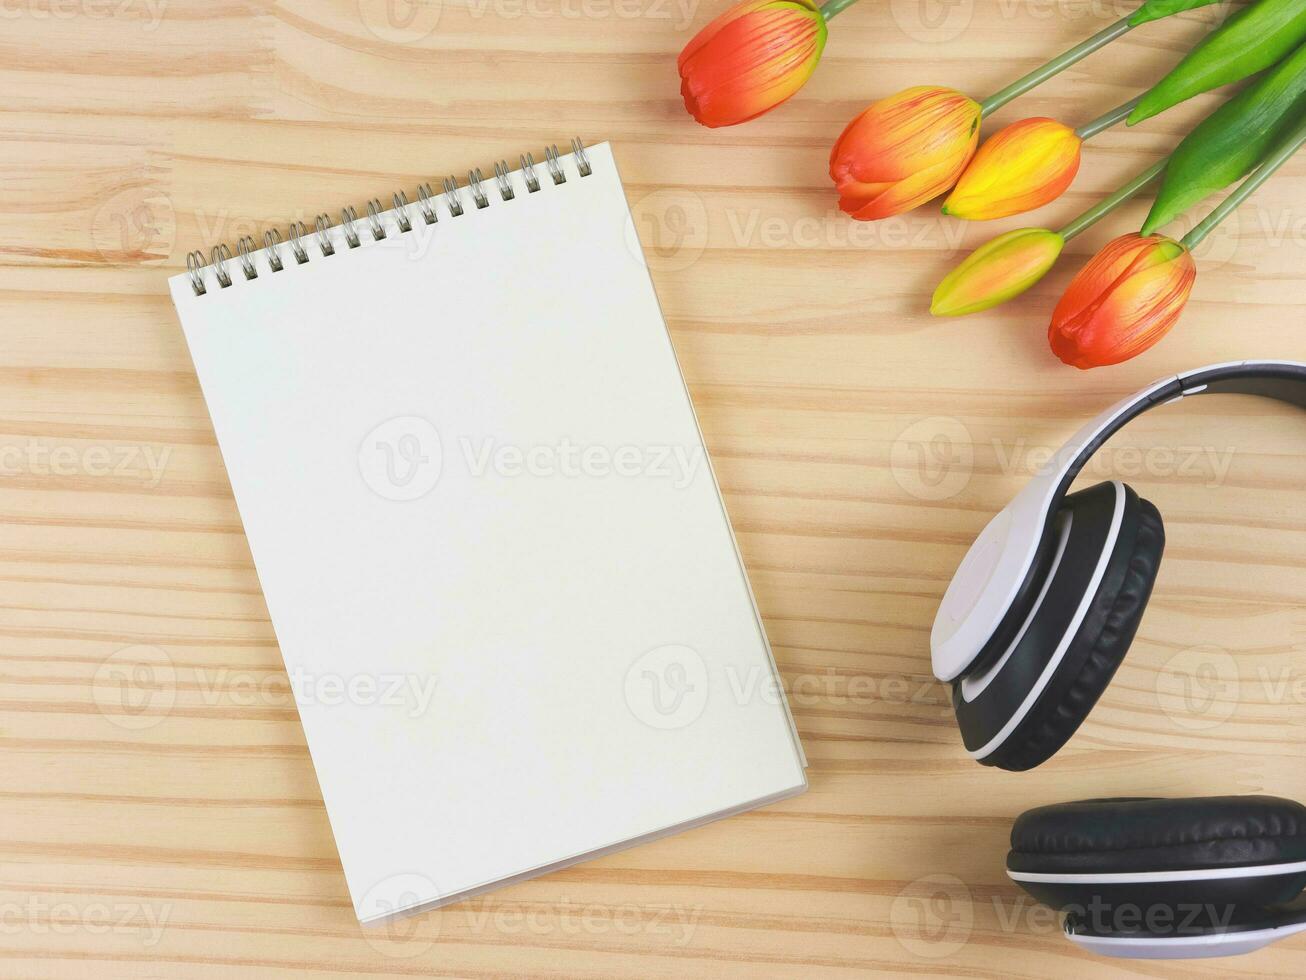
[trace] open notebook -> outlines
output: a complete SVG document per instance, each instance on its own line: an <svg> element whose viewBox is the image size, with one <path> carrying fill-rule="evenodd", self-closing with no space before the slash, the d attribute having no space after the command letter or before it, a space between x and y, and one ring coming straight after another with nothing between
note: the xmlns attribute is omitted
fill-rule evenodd
<svg viewBox="0 0 1306 980"><path fill-rule="evenodd" d="M802 792L805 761L637 239L610 147L574 151L456 182L381 206L265 240L192 257L170 286L214 425L297 702L356 912L363 922L436 905Z"/></svg>

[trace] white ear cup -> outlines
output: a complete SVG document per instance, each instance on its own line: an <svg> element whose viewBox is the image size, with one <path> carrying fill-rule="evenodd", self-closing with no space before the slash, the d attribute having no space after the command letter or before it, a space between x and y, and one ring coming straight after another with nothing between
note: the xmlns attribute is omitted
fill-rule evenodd
<svg viewBox="0 0 1306 980"><path fill-rule="evenodd" d="M932 665L935 676L941 681L951 681L966 672L1007 615L1034 563L1047 520L1053 489L1041 478L1028 484L1012 503L989 522L971 547L948 586L935 619L931 635Z"/></svg>
<svg viewBox="0 0 1306 980"><path fill-rule="evenodd" d="M1117 403L1081 428L1024 487L1014 500L985 527L963 560L946 591L931 632L932 668L939 681L953 681L975 665L984 666L992 659L998 640L1005 642L1028 609L1013 609L1013 605L1027 606L1035 599L1030 588L1040 555L1050 556L1051 520L1075 476L1100 445L1127 422L1153 407L1207 391L1260 395L1306 407L1306 363L1282 361L1241 361L1207 367L1164 378Z"/></svg>
<svg viewBox="0 0 1306 980"><path fill-rule="evenodd" d="M1024 610L1012 610L1012 606L1027 589L1042 547L1050 543L1050 522L1062 496L1093 450L1107 437L1145 409L1170 397L1181 397L1179 375L1164 378L1140 392L1122 400L1082 427L1039 471L1008 506L986 526L967 553L946 591L930 633L934 676L945 682L958 678L972 666L1009 616L1023 617Z"/></svg>

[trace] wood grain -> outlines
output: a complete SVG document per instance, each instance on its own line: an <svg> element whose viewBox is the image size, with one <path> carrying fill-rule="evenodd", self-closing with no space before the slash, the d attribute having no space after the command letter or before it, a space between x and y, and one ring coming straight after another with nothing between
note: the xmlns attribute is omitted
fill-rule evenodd
<svg viewBox="0 0 1306 980"><path fill-rule="evenodd" d="M973 534L1081 419L1159 375L1227 359L1305 356L1306 166L1290 165L1203 248L1196 294L1180 328L1154 351L1120 368L1082 374L1056 363L1043 340L1049 308L1083 257L1142 217L1141 204L1085 235L1050 279L1006 309L958 322L932 321L925 308L934 281L995 228L944 221L931 207L874 226L841 217L823 168L832 138L864 103L912 83L943 82L982 96L1121 14L1114 5L1026 0L869 0L838 18L819 74L792 104L748 126L711 132L690 122L678 101L674 55L723 4L678 0L341 0L19 0L4 4L0 52L0 318L6 329L0 376L0 747L0 974L17 977L631 976L1197 976L1306 974L1306 942L1299 939L1233 963L1115 964L1084 958L1003 877L1009 822L1029 805L1090 796L1267 792L1306 799L1306 632L1301 417L1273 405L1233 398L1158 411L1115 440L1091 476L1126 478L1165 513L1171 543L1155 596L1131 656L1092 718L1055 762L1026 775L984 770L963 756L944 689L929 680L928 628L943 587ZM184 267L184 253L475 166L573 136L614 142L663 302L812 763L810 793L787 803L546 877L373 934L357 927L245 538L164 280ZM1159 77L1214 20L1219 6L1140 30L1001 113L1086 121ZM1156 158L1219 100L1214 95L1091 143L1078 182L1057 205L995 227L1058 223Z"/></svg>

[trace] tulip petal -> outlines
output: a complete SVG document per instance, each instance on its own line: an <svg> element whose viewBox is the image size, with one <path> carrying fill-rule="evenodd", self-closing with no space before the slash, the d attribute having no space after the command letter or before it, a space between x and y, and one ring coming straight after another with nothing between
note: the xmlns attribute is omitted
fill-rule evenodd
<svg viewBox="0 0 1306 980"><path fill-rule="evenodd" d="M954 181L961 168L955 162L945 161L911 174L900 180L874 184L852 184L840 186L839 208L859 220L876 220L907 212L935 198Z"/></svg>
<svg viewBox="0 0 1306 980"><path fill-rule="evenodd" d="M714 127L738 124L770 110L797 92L806 82L819 62L827 36L826 22L812 0L744 0L707 25L685 47L678 60L682 95L687 109L702 125Z"/></svg>
<svg viewBox="0 0 1306 980"><path fill-rule="evenodd" d="M840 208L857 219L871 220L905 212L947 191L976 150L980 110L977 102L953 90L929 85L909 89L874 103L850 122L831 150L830 174L840 193Z"/></svg>
<svg viewBox="0 0 1306 980"><path fill-rule="evenodd" d="M1029 228L1012 231L987 242L969 255L940 283L933 296L930 313L937 316L959 316L981 311L999 305L1026 291L1043 278L1056 262L1064 246L1064 240L1060 234L1046 229Z"/></svg>
<svg viewBox="0 0 1306 980"><path fill-rule="evenodd" d="M1080 165L1082 141L1073 129L1053 119L1038 117L1020 121L1004 128L983 143L944 204L944 213L969 220L991 220L1032 210L1058 198L1074 180Z"/></svg>
<svg viewBox="0 0 1306 980"><path fill-rule="evenodd" d="M1136 270L1140 261L1155 262L1155 255L1149 258L1154 240L1134 234L1119 236L1110 242L1076 275L1055 309L1053 320L1070 320L1083 316L1132 272Z"/></svg>
<svg viewBox="0 0 1306 980"><path fill-rule="evenodd" d="M1075 277L1054 312L1049 330L1049 342L1054 352L1064 362L1083 369L1119 363L1145 351L1159 341L1177 323L1195 283L1196 269L1190 252L1183 245L1165 237L1130 234L1112 241Z"/></svg>

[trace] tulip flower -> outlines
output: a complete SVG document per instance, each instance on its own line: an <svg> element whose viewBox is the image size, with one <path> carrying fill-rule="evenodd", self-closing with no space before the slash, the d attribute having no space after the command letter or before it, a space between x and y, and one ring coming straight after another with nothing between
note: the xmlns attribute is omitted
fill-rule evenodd
<svg viewBox="0 0 1306 980"><path fill-rule="evenodd" d="M931 86L914 87L872 104L847 126L831 151L830 174L840 193L840 208L857 219L872 220L899 214L951 189L974 155L980 121L997 109L1074 64L1144 22L1129 15L979 103L954 90ZM1175 0L1175 7L1155 10L1153 20L1210 0ZM1050 141L1064 150L1071 142L1063 138ZM1076 131L1079 139L1086 139L1085 128ZM1113 114L1109 114L1112 123L1124 117Z"/></svg>
<svg viewBox="0 0 1306 980"><path fill-rule="evenodd" d="M978 143L980 104L953 89L921 85L872 104L847 126L832 149L829 168L840 195L839 208L858 220L874 220L908 211L950 189L969 161Z"/></svg>
<svg viewBox="0 0 1306 980"><path fill-rule="evenodd" d="M706 25L684 48L677 62L685 107L698 122L709 127L731 126L755 118L787 100L807 82L818 64L827 39L827 21L855 0L831 0L819 9L813 0L743 0Z"/></svg>
<svg viewBox="0 0 1306 980"><path fill-rule="evenodd" d="M1133 232L1112 241L1089 262L1072 281L1052 315L1048 338L1053 351L1063 362L1084 369L1119 363L1140 354L1158 342L1178 321L1195 281L1196 271L1190 250L1182 243L1161 235L1143 236Z"/></svg>
<svg viewBox="0 0 1306 980"><path fill-rule="evenodd" d="M1128 234L1107 245L1073 280L1053 314L1048 336L1053 352L1066 363L1084 369L1122 362L1152 347L1175 325L1187 301L1197 274L1191 253L1211 231L1289 160L1306 142L1306 124L1302 126L1229 196L1179 242L1159 235Z"/></svg>
<svg viewBox="0 0 1306 980"><path fill-rule="evenodd" d="M1032 210L1057 198L1070 186L1080 166L1082 140L1075 130L1053 119L1038 117L1020 121L1004 128L983 144L943 205L943 213L968 220L991 220Z"/></svg>
<svg viewBox="0 0 1306 980"><path fill-rule="evenodd" d="M1135 99L1074 130L1053 119L1039 117L1022 120L1008 126L992 136L981 146L943 206L943 213L969 220L990 220L1029 211L1055 200L1070 186L1079 169L1083 143L1125 119L1139 101Z"/></svg>
<svg viewBox="0 0 1306 980"><path fill-rule="evenodd" d="M1065 240L1061 234L1047 229L1027 228L1006 233L983 245L970 255L942 281L935 291L930 310L935 316L958 316L981 311L1003 303L1033 286L1052 268L1064 248Z"/></svg>
<svg viewBox="0 0 1306 980"><path fill-rule="evenodd" d="M1054 266L1066 243L1136 194L1160 175L1168 163L1164 159L1136 177L1100 203L1077 217L1059 231L1039 228L1026 228L1004 234L979 247L945 278L935 290L930 312L937 316L960 316L985 310L1005 302L1031 288Z"/></svg>

